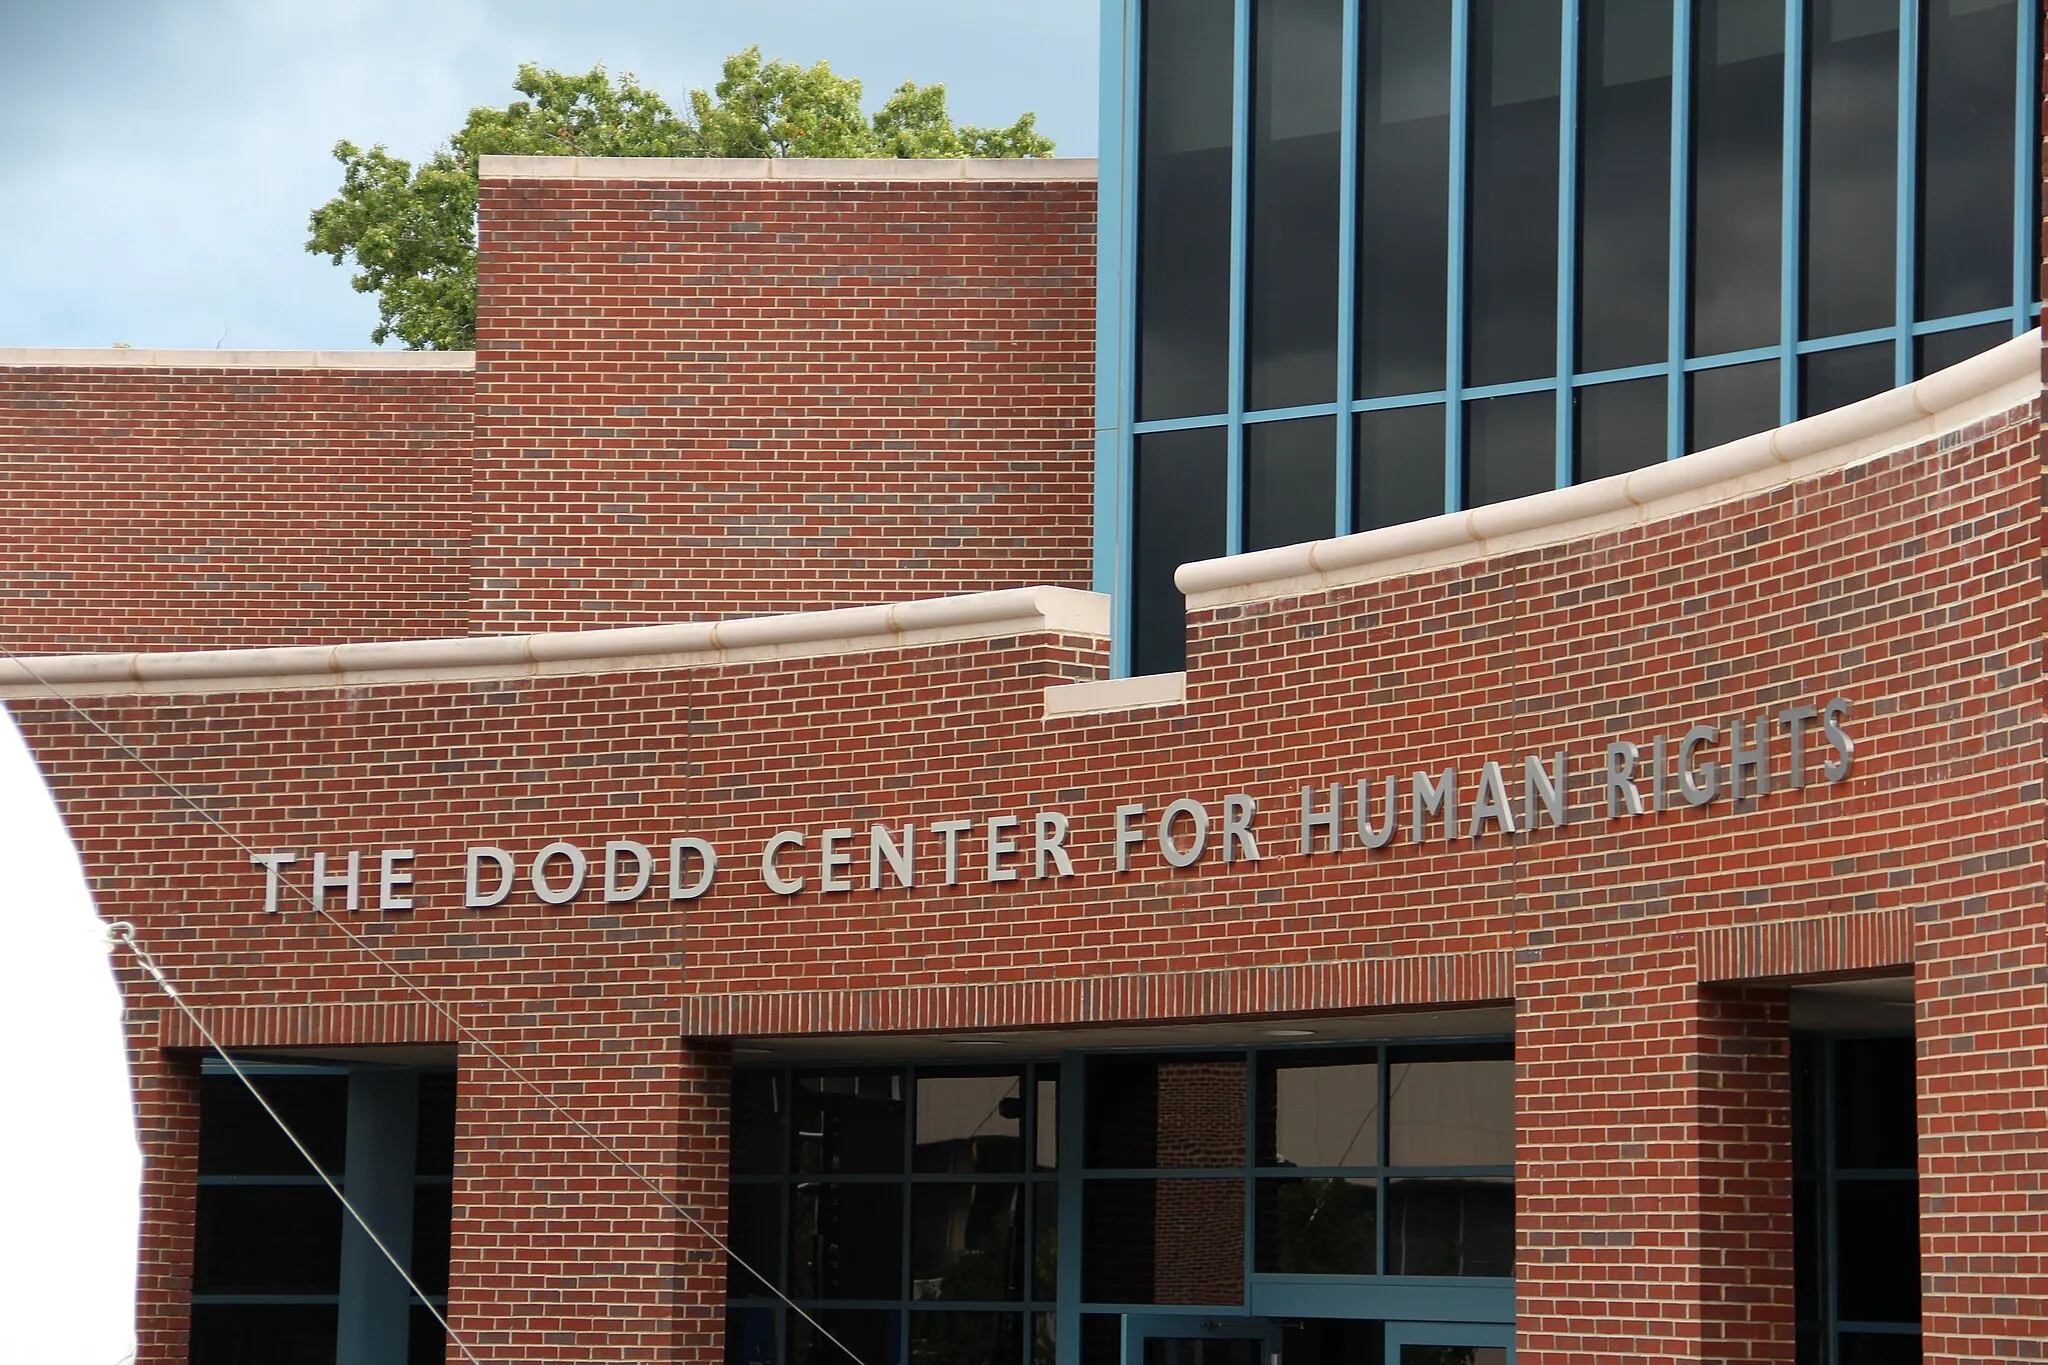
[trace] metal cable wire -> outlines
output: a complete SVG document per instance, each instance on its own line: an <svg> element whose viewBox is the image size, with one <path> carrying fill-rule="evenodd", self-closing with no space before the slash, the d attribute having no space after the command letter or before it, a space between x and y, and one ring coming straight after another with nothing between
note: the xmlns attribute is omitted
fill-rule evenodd
<svg viewBox="0 0 2048 1365"><path fill-rule="evenodd" d="M662 1188L656 1180L551 1095L459 1018L456 1014L374 946L299 887L290 887L300 901L344 936L355 947L450 1024L462 1038L524 1086L548 1110L591 1143L604 1156L646 1188L689 1225L723 1251L730 1262L755 1279L803 1321L857 1365L863 1365L862 1358L780 1288L733 1250L732 1246ZM232 845L248 855L258 851L148 761L138 751L36 671L27 659L0 643L0 655L18 665L30 677Z"/></svg>

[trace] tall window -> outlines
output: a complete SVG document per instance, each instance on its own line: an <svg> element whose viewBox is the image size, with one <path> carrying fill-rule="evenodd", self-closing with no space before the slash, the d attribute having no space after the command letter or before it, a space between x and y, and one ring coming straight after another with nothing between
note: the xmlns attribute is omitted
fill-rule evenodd
<svg viewBox="0 0 2048 1365"><path fill-rule="evenodd" d="M1097 499L1125 666L1137 673L1181 667L1185 646L1174 568L1192 560L1373 528L1624 472L1860 399L1964 359L2034 325L2037 7L2018 0L1107 0L1123 39L1107 46L1110 89L1126 90L1120 205L1102 256L1109 287L1104 326L1123 356L1104 384L1102 426L1116 433L1120 487Z"/></svg>

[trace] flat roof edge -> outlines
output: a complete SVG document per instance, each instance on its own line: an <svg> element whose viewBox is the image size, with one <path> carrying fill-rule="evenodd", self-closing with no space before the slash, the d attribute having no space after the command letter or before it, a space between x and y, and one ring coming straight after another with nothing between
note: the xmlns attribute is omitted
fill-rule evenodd
<svg viewBox="0 0 2048 1365"><path fill-rule="evenodd" d="M0 368L106 369L111 368L191 369L408 370L469 371L474 369L474 351L304 350L215 350L114 347L0 348Z"/></svg>
<svg viewBox="0 0 2048 1365"><path fill-rule="evenodd" d="M479 179L494 180L890 182L895 181L1095 181L1099 173L1095 158L660 158L620 157L612 158L485 155L479 161Z"/></svg>

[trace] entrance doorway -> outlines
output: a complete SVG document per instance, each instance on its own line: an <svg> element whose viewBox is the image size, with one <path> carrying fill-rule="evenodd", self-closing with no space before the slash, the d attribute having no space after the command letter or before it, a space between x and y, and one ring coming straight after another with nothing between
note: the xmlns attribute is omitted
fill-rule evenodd
<svg viewBox="0 0 2048 1365"><path fill-rule="evenodd" d="M1125 1315L1121 1365L1512 1365L1514 1329L1509 1324L1312 1322L1236 1317L1207 1318L1191 1315ZM1351 1329L1334 1334L1315 1331L1318 1326Z"/></svg>
<svg viewBox="0 0 2048 1365"><path fill-rule="evenodd" d="M1123 1365L1282 1365L1282 1336L1279 1324L1260 1319L1240 1318L1206 1318L1194 1315L1126 1315L1124 1319Z"/></svg>
<svg viewBox="0 0 2048 1365"><path fill-rule="evenodd" d="M1385 1343L1385 1365L1512 1365L1514 1328L1502 1324L1387 1323Z"/></svg>

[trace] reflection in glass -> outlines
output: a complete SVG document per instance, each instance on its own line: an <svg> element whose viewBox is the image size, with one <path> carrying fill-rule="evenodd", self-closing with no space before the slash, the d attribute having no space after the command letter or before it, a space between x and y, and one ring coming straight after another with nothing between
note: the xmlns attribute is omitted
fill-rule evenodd
<svg viewBox="0 0 2048 1365"><path fill-rule="evenodd" d="M1139 674L1177 671L1184 666L1186 654L1184 599L1173 581L1180 564L1223 555L1226 551L1226 432L1219 427L1141 435L1136 440L1133 596L1133 672Z"/></svg>
<svg viewBox="0 0 2048 1365"><path fill-rule="evenodd" d="M1051 1301L1057 1297L1058 1243L1058 1185L1051 1182L1039 1182L1032 1187L1035 1202L1032 1264L1033 1298L1042 1301Z"/></svg>
<svg viewBox="0 0 2048 1365"><path fill-rule="evenodd" d="M922 1076L918 1079L913 1170L919 1172L980 1173L1021 1171L1022 1163L1023 1073L1015 1071L991 1076Z"/></svg>
<svg viewBox="0 0 2048 1365"><path fill-rule="evenodd" d="M1084 1184L1082 1244L1083 1298L1088 1302L1231 1305L1244 1302L1244 1181L1236 1179L1183 1178L1154 1180L1092 1179Z"/></svg>
<svg viewBox="0 0 2048 1365"><path fill-rule="evenodd" d="M1386 1269L1391 1275L1510 1277L1514 1269L1514 1193L1510 1179L1469 1177L1457 1179L1391 1180L1387 1193Z"/></svg>
<svg viewBox="0 0 2048 1365"><path fill-rule="evenodd" d="M1247 407L1258 410L1334 400L1336 375L1343 0L1256 0L1254 14L1246 321Z"/></svg>
<svg viewBox="0 0 2048 1365"><path fill-rule="evenodd" d="M802 1184L792 1190L790 1290L798 1298L900 1299L903 1219L903 1187L893 1184Z"/></svg>
<svg viewBox="0 0 2048 1365"><path fill-rule="evenodd" d="M1022 1185L1015 1183L947 1182L912 1186L911 1294L914 1299L993 1302L1021 1299L1024 1292Z"/></svg>
<svg viewBox="0 0 2048 1365"><path fill-rule="evenodd" d="M1357 215L1357 393L1367 398L1439 390L1445 383L1450 174L1451 0L1381 0L1361 7L1357 192L1361 210Z"/></svg>
<svg viewBox="0 0 2048 1365"><path fill-rule="evenodd" d="M1801 392L1799 410L1802 417L1835 409L1885 391L1894 386L1894 346L1890 342L1807 354L1799 358Z"/></svg>
<svg viewBox="0 0 2048 1365"><path fill-rule="evenodd" d="M1538 378L1555 373L1557 267L1556 204L1558 196L1560 0L1472 0L1468 294L1468 384L1480 385Z"/></svg>
<svg viewBox="0 0 2048 1365"><path fill-rule="evenodd" d="M1581 482L1624 473L1664 460L1667 442L1666 419L1667 379L1660 376L1576 388L1573 395L1576 412L1576 478Z"/></svg>
<svg viewBox="0 0 2048 1365"><path fill-rule="evenodd" d="M1056 1365L1058 1357L1057 1348L1057 1314L1048 1312L1039 1312L1032 1315L1032 1332L1031 1355L1032 1365Z"/></svg>
<svg viewBox="0 0 2048 1365"><path fill-rule="evenodd" d="M1260 1076L1259 1165L1316 1168L1377 1165L1379 1149L1379 1095L1377 1053L1343 1051L1292 1057L1264 1056Z"/></svg>
<svg viewBox="0 0 2048 1365"><path fill-rule="evenodd" d="M1690 355L1705 356L1775 343L1778 337L1785 9L1782 0L1699 0L1695 6L1691 226Z"/></svg>
<svg viewBox="0 0 2048 1365"><path fill-rule="evenodd" d="M1671 0L1585 0L1582 18L1581 133L1578 310L1580 371L1597 371L1663 360L1667 350L1671 80Z"/></svg>
<svg viewBox="0 0 2048 1365"><path fill-rule="evenodd" d="M899 1173L903 1168L904 1109L903 1074L892 1069L797 1076L795 1098L795 1169L799 1171L856 1174Z"/></svg>
<svg viewBox="0 0 2048 1365"><path fill-rule="evenodd" d="M1554 467L1556 395L1551 390L1470 401L1466 405L1467 437L1465 479L1465 506L1476 507L1548 490L1556 484Z"/></svg>
<svg viewBox="0 0 2048 1365"><path fill-rule="evenodd" d="M1377 1261L1377 1181L1362 1178L1314 1177L1297 1179L1261 1179L1258 1183L1256 1269L1262 1273L1363 1275L1375 1273Z"/></svg>
<svg viewBox="0 0 2048 1365"><path fill-rule="evenodd" d="M1514 1162L1513 1063L1507 1056L1466 1055L1461 1058L1449 1049L1439 1051L1446 1060L1407 1060L1432 1055L1423 1050L1398 1049L1389 1055L1389 1163L1399 1166L1508 1166Z"/></svg>
<svg viewBox="0 0 2048 1365"><path fill-rule="evenodd" d="M1017 1313L946 1311L923 1311L910 1314L910 1365L1020 1365L1023 1345L1023 1317Z"/></svg>
<svg viewBox="0 0 2048 1365"><path fill-rule="evenodd" d="M1092 1169L1150 1170L1242 1167L1245 1161L1245 1064L1241 1055L1164 1057L1091 1056L1086 1070L1086 1165Z"/></svg>
<svg viewBox="0 0 2048 1365"><path fill-rule="evenodd" d="M1137 406L1139 420L1218 413L1226 410L1229 320L1233 48L1232 0L1148 0L1144 25L1138 195Z"/></svg>
<svg viewBox="0 0 2048 1365"><path fill-rule="evenodd" d="M2013 80L2018 13L2018 0L1923 0L1921 147L1917 242L1919 255L1918 318L1927 319L1996 307L2012 302Z"/></svg>
<svg viewBox="0 0 2048 1365"><path fill-rule="evenodd" d="M1915 377L1925 377L1975 356L2002 344L2014 335L2008 323L2000 322L1924 335L1916 339Z"/></svg>
<svg viewBox="0 0 2048 1365"><path fill-rule="evenodd" d="M1444 512L1444 408L1433 405L1377 410L1357 413L1354 437L1353 529L1362 531L1438 515Z"/></svg>
<svg viewBox="0 0 2048 1365"><path fill-rule="evenodd" d="M1244 547L1248 551L1327 538L1335 534L1335 417L1249 424L1244 431L1245 468L1244 473L1245 526Z"/></svg>
<svg viewBox="0 0 2048 1365"><path fill-rule="evenodd" d="M1058 1081L1053 1078L1041 1078L1036 1083L1036 1111L1035 1168L1040 1171L1053 1171L1058 1169Z"/></svg>
<svg viewBox="0 0 2048 1365"><path fill-rule="evenodd" d="M780 1239L783 1220L782 1185L735 1182L730 1186L729 1231L731 1255L728 1259L727 1294L738 1297L767 1297L770 1285L780 1285Z"/></svg>
<svg viewBox="0 0 2048 1365"><path fill-rule="evenodd" d="M1911 1179L1841 1180L1834 1187L1837 1256L1835 1274L1837 1317L1843 1321L1917 1323L1920 1316L1920 1277L1917 1182Z"/></svg>
<svg viewBox="0 0 2048 1365"><path fill-rule="evenodd" d="M816 1311L811 1314L839 1345L834 1345L799 1315L787 1315L790 1344L790 1365L845 1365L849 1352L859 1361L889 1362L900 1358L901 1314L892 1310L837 1309Z"/></svg>
<svg viewBox="0 0 2048 1365"><path fill-rule="evenodd" d="M1686 451L1706 450L1779 425L1780 399L1777 361L1764 361L1691 372L1687 377L1688 401L1688 429Z"/></svg>
<svg viewBox="0 0 2048 1365"><path fill-rule="evenodd" d="M730 1365L776 1365L780 1358L776 1333L775 1312L770 1307L748 1307L728 1308L726 1316L726 1359Z"/></svg>
<svg viewBox="0 0 2048 1365"><path fill-rule="evenodd" d="M782 1155L785 1149L782 1107L783 1077L776 1072L739 1070L734 1073L732 1099L731 1168L734 1175L777 1174L783 1170Z"/></svg>
<svg viewBox="0 0 2048 1365"><path fill-rule="evenodd" d="M1804 285L1803 337L1818 338L1889 325L1895 320L1898 55L1899 0L1807 0L1806 61L1807 120L1802 170L1806 185L1801 277Z"/></svg>

